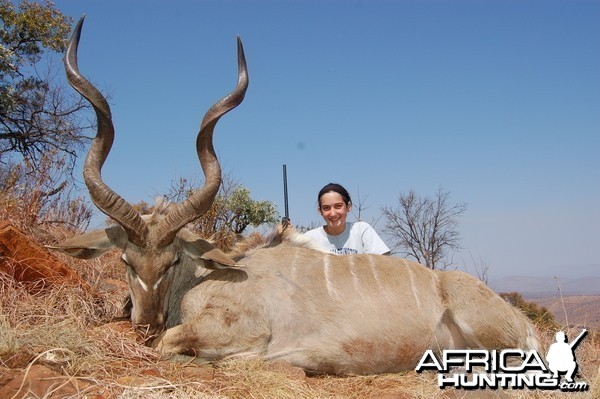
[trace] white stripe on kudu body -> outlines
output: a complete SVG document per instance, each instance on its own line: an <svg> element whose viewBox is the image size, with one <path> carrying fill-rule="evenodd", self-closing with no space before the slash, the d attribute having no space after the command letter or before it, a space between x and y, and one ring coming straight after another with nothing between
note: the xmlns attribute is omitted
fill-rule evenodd
<svg viewBox="0 0 600 399"><path fill-rule="evenodd" d="M413 296L413 300L414 300L418 308L421 308L421 302L419 298L419 294L417 291L417 287L413 273L408 268L408 276L410 280L410 286L411 292ZM403 266L407 266L405 261Z"/></svg>
<svg viewBox="0 0 600 399"><path fill-rule="evenodd" d="M336 293L334 275L333 271L329 269L331 269L330 257L326 257L323 262L323 266L325 282L329 296L333 300L340 300L339 295Z"/></svg>
<svg viewBox="0 0 600 399"><path fill-rule="evenodd" d="M219 119L242 102L248 87L248 72L241 41L238 37L238 81L234 90L210 108L204 116L196 141L196 149L205 176L204 185L181 203L158 203L152 215L142 216L102 180L101 169L107 159L115 134L110 108L105 98L77 69L77 50L83 22L82 18L75 28L64 59L68 81L95 109L97 120L97 133L90 147L84 166L84 180L94 204L118 224L74 237L52 248L80 258L97 257L114 247L121 249L131 298L131 321L134 326L155 337L154 345L160 352L188 354L210 360L217 360L233 356L257 356L267 359L281 359L315 373L384 373L413 369L427 349L477 348L496 349L506 348L535 349L537 342L533 328L524 316L474 277L462 272L436 272L416 263L389 256L367 255L331 255L309 248L305 238L288 229L275 234L272 241L232 259L183 227L205 213L211 206L221 183L221 169L212 144L214 129Z"/></svg>
<svg viewBox="0 0 600 399"><path fill-rule="evenodd" d="M359 276L355 271L356 263L353 257L347 257L349 258L348 265L350 273L352 277L353 286L356 292L356 294L360 297L364 297L363 290L361 287L361 280Z"/></svg>

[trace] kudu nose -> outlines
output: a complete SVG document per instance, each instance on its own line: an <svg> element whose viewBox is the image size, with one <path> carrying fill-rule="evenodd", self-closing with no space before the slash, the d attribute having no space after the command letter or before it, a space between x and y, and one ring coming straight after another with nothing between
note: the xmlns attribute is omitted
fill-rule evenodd
<svg viewBox="0 0 600 399"><path fill-rule="evenodd" d="M164 322L165 316L162 314L158 314L155 318L155 320L151 322L145 321L135 322L134 327L141 333L146 336L154 336L159 335L163 331L165 327Z"/></svg>

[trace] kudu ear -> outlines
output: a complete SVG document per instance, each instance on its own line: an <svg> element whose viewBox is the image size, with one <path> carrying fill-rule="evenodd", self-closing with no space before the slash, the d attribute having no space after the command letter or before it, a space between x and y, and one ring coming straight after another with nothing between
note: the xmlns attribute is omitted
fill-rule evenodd
<svg viewBox="0 0 600 399"><path fill-rule="evenodd" d="M200 238L197 238L193 240L184 240L183 249L185 253L194 259L200 259L204 260L204 267L210 269L223 269L237 266L235 261L226 255L212 244Z"/></svg>
<svg viewBox="0 0 600 399"><path fill-rule="evenodd" d="M46 248L59 251L71 256L82 259L91 259L99 256L111 249L118 246L122 240L125 233L120 226L114 226L109 228L101 230L97 230L70 238L55 246L46 245Z"/></svg>

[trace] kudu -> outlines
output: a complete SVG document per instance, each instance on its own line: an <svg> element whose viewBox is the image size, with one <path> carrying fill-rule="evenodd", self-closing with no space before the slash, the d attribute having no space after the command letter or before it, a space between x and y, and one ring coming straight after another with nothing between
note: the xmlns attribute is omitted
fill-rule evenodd
<svg viewBox="0 0 600 399"><path fill-rule="evenodd" d="M524 316L474 277L459 271L437 272L413 262L390 256L328 254L293 243L294 233L286 229L283 241L252 250L234 261L183 227L207 210L216 195L221 179L220 167L212 146L213 129L221 116L241 103L248 85L247 69L242 46L238 38L238 84L234 91L211 108L204 117L197 140L197 150L205 178L205 186L184 202L160 207L151 216L142 216L102 181L100 170L110 150L114 134L109 107L105 99L78 71L76 54L81 28L81 20L73 34L65 59L68 80L94 107L98 120L97 135L85 160L84 177L94 203L119 225L72 238L54 248L80 258L95 257L116 246L122 251L132 303L131 322L158 336L153 343L160 352L188 354L211 360L235 356L257 356L269 360L285 360L310 372L365 374L395 372L414 368L426 349L475 348L501 349L506 348L536 349L537 341L533 327Z"/></svg>

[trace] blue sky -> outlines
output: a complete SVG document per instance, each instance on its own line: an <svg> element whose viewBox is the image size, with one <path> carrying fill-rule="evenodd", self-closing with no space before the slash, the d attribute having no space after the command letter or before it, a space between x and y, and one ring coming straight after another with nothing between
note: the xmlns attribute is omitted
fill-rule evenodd
<svg viewBox="0 0 600 399"><path fill-rule="evenodd" d="M600 156L600 1L273 1L94 1L56 0L56 7L75 19L86 14L79 56L81 71L110 95L117 140L102 172L106 182L130 202L147 201L169 189L171 181L179 177L202 179L194 145L201 118L209 107L233 88L236 81L236 35L242 35L249 67L250 85L244 103L221 120L215 132L215 144L224 171L250 189L255 199L274 201L283 213L282 165L287 163L290 213L294 223L306 225L321 220L316 211L316 193L330 180L347 186L357 203L360 197L368 208L361 217L381 231L380 207L396 204L399 193L412 189L422 196L432 196L440 186L451 193L451 201L469 204L460 226L464 250L453 259L473 271L473 262L489 266L491 275L600 276Z"/></svg>

